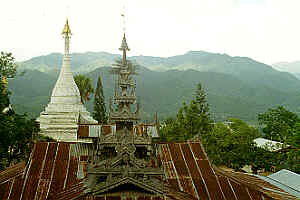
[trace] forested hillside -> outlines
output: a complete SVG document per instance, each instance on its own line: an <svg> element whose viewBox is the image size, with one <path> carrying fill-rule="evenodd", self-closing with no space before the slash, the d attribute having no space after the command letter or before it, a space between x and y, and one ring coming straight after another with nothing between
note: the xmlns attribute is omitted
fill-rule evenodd
<svg viewBox="0 0 300 200"><path fill-rule="evenodd" d="M161 119L177 114L177 109L185 102L190 100L197 83L201 82L208 94L208 103L210 104L214 119L220 121L230 117L236 117L248 121L255 121L258 113L262 113L270 107L282 104L294 112L299 113L300 99L300 81L289 73L276 71L272 67L245 57L234 57L224 54L214 54L201 51L197 51L177 56L166 58L141 56L131 57L131 60L135 60L140 65L139 74L137 77L137 94L141 100L144 120L152 119L155 111L157 111ZM51 54L47 56L37 57L19 64L21 69L28 71L23 75L9 81L9 87L12 92L12 96L11 100L18 111L28 113L32 116L37 116L49 101L52 89L57 78L62 59L61 54ZM112 96L114 85L113 79L109 71L109 67L119 55L111 54L102 52L96 53L89 52L72 54L72 68L77 73L84 73L92 79L95 88L99 74L102 79L106 101ZM92 110L92 101L87 104L88 110Z"/></svg>

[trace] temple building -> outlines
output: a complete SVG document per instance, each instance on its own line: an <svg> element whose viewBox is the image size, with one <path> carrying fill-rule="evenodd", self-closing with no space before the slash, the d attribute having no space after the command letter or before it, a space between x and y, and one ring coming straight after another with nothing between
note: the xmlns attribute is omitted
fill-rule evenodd
<svg viewBox="0 0 300 200"><path fill-rule="evenodd" d="M48 136L58 141L78 141L77 136L78 124L94 124L98 122L92 118L89 113L81 102L79 90L75 82L71 71L70 62L70 56L69 52L70 40L72 33L69 24L67 20L62 33L64 40L64 54L63 58L62 67L57 81L51 95L50 103L46 106L45 111L41 112L40 116L37 120L40 124L41 134Z"/></svg>
<svg viewBox="0 0 300 200"><path fill-rule="evenodd" d="M76 142L34 142L29 159L0 172L0 199L9 200L33 200L37 199L76 200L194 200L198 199L205 200L287 200L296 198L283 190L256 176L249 174L230 172L226 172L214 166L210 163L200 140L177 143L161 143L152 141L155 137L159 137L157 124L139 124L140 117L139 113L140 107L136 100L134 76L136 72L134 65L127 59L126 54L129 49L124 33L120 50L123 55L121 60L116 62L111 72L117 76L114 97L111 101L110 105L109 124L102 125L90 124L79 124L76 137L65 137L60 128L50 133L54 135L59 134L58 138L75 138ZM63 32L66 42L66 47L62 71L53 92L50 103L40 118L52 120L50 116L60 115L57 109L61 106L62 111L69 111L70 115L76 113L81 116L80 98L75 95L78 91L70 72L68 52L69 34L69 29L67 24ZM58 91L64 91L73 96L69 98ZM74 107L63 108L63 105L74 105ZM77 142L83 139L90 141L88 142ZM50 128L51 122L46 125Z"/></svg>

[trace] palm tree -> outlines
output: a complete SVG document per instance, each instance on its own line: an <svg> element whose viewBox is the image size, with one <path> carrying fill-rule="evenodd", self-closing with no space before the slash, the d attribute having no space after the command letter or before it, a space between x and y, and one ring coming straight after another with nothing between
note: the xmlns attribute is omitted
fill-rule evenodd
<svg viewBox="0 0 300 200"><path fill-rule="evenodd" d="M80 93L81 99L82 104L85 104L85 102L90 100L90 96L94 91L94 90L91 83L91 79L83 75L79 74L79 75L74 76L74 79L76 84L78 88Z"/></svg>

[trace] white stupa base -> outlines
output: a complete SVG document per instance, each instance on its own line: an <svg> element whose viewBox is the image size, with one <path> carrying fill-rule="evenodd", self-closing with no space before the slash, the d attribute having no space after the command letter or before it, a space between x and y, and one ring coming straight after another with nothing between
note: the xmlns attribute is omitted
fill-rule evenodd
<svg viewBox="0 0 300 200"><path fill-rule="evenodd" d="M99 123L91 117L89 112L85 108L82 104L68 104L63 105L61 104L49 104L46 108L44 112L42 112L40 116L37 120L40 124L40 134L50 137L58 141L74 142L78 142L77 136L78 124L94 124Z"/></svg>

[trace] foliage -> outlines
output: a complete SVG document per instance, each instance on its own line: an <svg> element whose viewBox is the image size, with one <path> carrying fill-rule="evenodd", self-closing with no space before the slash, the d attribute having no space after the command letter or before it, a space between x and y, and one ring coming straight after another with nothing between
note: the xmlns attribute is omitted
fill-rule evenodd
<svg viewBox="0 0 300 200"><path fill-rule="evenodd" d="M8 105L9 107L9 94L5 84L4 83L0 81L0 113L1 111L1 114L5 107L6 108Z"/></svg>
<svg viewBox="0 0 300 200"><path fill-rule="evenodd" d="M79 74L79 75L74 76L74 79L77 86L79 90L81 98L81 103L84 104L85 104L85 102L90 100L90 96L94 91L94 90L91 83L91 79L84 75Z"/></svg>
<svg viewBox="0 0 300 200"><path fill-rule="evenodd" d="M232 168L239 169L246 165L251 163L252 155L254 148L253 138L254 139L259 136L258 132L255 128L251 127L241 120L237 119L231 118L228 123L217 123L214 127L211 133L202 136L202 141L204 145L209 158L211 159L214 164L219 165L225 165Z"/></svg>
<svg viewBox="0 0 300 200"><path fill-rule="evenodd" d="M258 120L260 124L264 126L262 130L265 135L265 137L271 140L274 140L282 142L286 142L289 138L293 136L294 132L294 130L293 129L296 123L300 122L300 120L298 116L294 113L289 111L282 106L279 106L275 108L269 108L267 112L258 115Z"/></svg>
<svg viewBox="0 0 300 200"><path fill-rule="evenodd" d="M161 131L164 139L168 141L172 140L173 141L182 141L190 139L194 136L198 134L205 135L211 131L212 127L212 121L210 117L209 108L208 104L207 104L205 91L203 89L201 84L199 82L195 95L195 97L188 106L185 102L182 109L181 107L177 114L176 119L169 118L165 121L165 125Z"/></svg>
<svg viewBox="0 0 300 200"><path fill-rule="evenodd" d="M0 169L2 169L20 161L25 159L28 155L30 151L30 145L32 141L33 135L39 131L38 125L36 123L33 119L30 120L26 118L26 115L21 115L13 113L15 112L11 112L6 114L0 113Z"/></svg>
<svg viewBox="0 0 300 200"><path fill-rule="evenodd" d="M30 150L30 144L32 140L34 134L39 131L38 125L36 123L33 119L30 120L26 118L26 115L22 115L16 114L12 109L5 113L1 111L9 105L9 92L6 83L0 82L0 169L10 166L10 165L26 158ZM14 62L14 58L12 57L11 53L5 53L1 52L0 61L0 74L7 77L11 78L15 77L16 73L16 66Z"/></svg>
<svg viewBox="0 0 300 200"><path fill-rule="evenodd" d="M103 124L107 122L107 118L105 102L104 97L103 88L102 83L100 75L98 78L97 85L95 93L94 102L94 110L92 114L94 119L98 121L98 123L102 123Z"/></svg>
<svg viewBox="0 0 300 200"><path fill-rule="evenodd" d="M10 78L15 77L16 73L16 67L17 67L15 63L14 58L12 55L12 53L8 53L2 52L0 54L0 81L4 77Z"/></svg>
<svg viewBox="0 0 300 200"><path fill-rule="evenodd" d="M300 162L299 164L300 156L300 120L297 114L289 111L282 106L279 106L275 108L270 108L267 112L258 115L259 123L263 126L262 130L264 134L264 137L272 140L276 140L290 146L289 148L276 152L265 152L262 157L265 161L265 165L274 167L276 171L283 169L287 169L295 172L300 174ZM259 166L258 162L255 163Z"/></svg>

